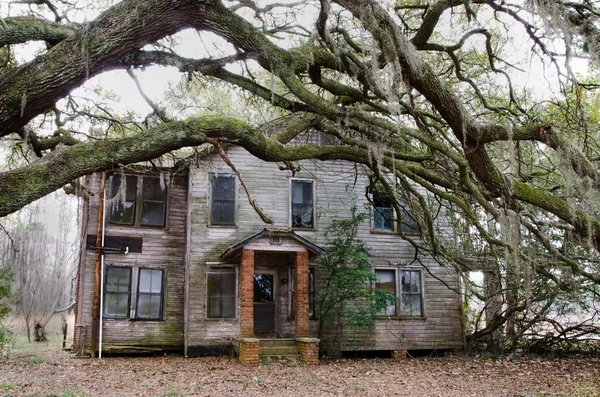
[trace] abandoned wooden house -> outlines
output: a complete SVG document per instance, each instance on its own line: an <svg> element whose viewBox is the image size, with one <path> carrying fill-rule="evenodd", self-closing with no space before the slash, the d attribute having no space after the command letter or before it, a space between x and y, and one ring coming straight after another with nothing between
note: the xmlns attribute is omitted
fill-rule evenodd
<svg viewBox="0 0 600 397"><path fill-rule="evenodd" d="M90 352L112 354L121 352L180 351L187 356L235 350L244 363L255 364L260 352L297 353L308 363L317 363L319 343L315 303L325 276L319 269L319 258L328 244L324 231L334 218L349 217L351 205L367 210L367 179L354 164L341 161L300 161L300 171L281 170L279 164L263 162L239 147L225 148L239 175L216 153L206 154L185 170L132 167L109 173L92 175L87 179L92 195L86 207L83 228L87 243L80 264L74 348ZM419 237L406 214L395 214L390 204L374 198L375 211L371 206L371 219L360 226L359 237L371 248L371 263L379 281L377 285L397 298L378 318L375 330L345 330L339 344L343 351L376 351L403 352L407 350L459 348L463 347L458 276L452 269L424 256L415 261L415 249L397 234L398 228ZM245 189L275 222L266 225L250 203Z"/></svg>

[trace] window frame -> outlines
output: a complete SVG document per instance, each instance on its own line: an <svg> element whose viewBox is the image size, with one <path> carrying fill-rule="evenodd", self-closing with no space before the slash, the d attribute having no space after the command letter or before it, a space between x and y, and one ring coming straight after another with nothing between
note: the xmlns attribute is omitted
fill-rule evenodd
<svg viewBox="0 0 600 397"><path fill-rule="evenodd" d="M288 190L289 196L288 209L289 213L288 217L289 227L294 230L317 230L317 218L316 209L317 205L316 184L316 180L309 178L289 178L289 185ZM299 182L303 183L310 182L312 185L312 226L308 227L294 226L293 217L293 186L294 182Z"/></svg>
<svg viewBox="0 0 600 397"><path fill-rule="evenodd" d="M394 271L395 292L395 315L381 314L377 312L376 317L383 318L388 318L392 317L400 319L426 319L425 297L424 282L424 272L422 268L410 267L395 267L377 266L372 269L375 273L379 270ZM402 312L402 303L403 295L401 281L403 271L404 272L416 272L420 273L420 303L421 313L417 315L406 314ZM415 293L410 293L409 295L418 295ZM375 289L375 282L373 285Z"/></svg>
<svg viewBox="0 0 600 397"><path fill-rule="evenodd" d="M135 299L135 320L150 321L164 321L165 287L165 276L166 274L165 269L161 268L143 267L139 267L137 273L137 285ZM159 294L153 293L140 293L140 289L141 274L143 270L156 271L161 271L161 290ZM159 318L145 317L140 317L139 312L139 300L140 295L148 295L152 296L159 295L160 297L159 314Z"/></svg>
<svg viewBox="0 0 600 397"><path fill-rule="evenodd" d="M209 173L209 218L208 225L214 227L237 227L238 211L238 184L237 175L234 173L218 173ZM233 192L233 223L217 223L213 221L213 210L214 190L214 186L213 184L216 179L223 177L232 178L234 183Z"/></svg>
<svg viewBox="0 0 600 397"><path fill-rule="evenodd" d="M375 206L375 199L373 193L369 193L369 197L371 210L371 215L370 219L371 223L371 232L381 234L398 234L398 232L402 232L403 234L414 235L420 235L420 227L415 222L415 227L410 227L408 223L404 222L406 218L410 219L415 216L410 207L407 211L406 207L409 205L401 201L397 201L398 206L400 207L401 212L399 215L393 205L385 206ZM392 213L392 229L377 228L375 222L375 214L379 211L378 208L389 208Z"/></svg>
<svg viewBox="0 0 600 397"><path fill-rule="evenodd" d="M237 266L220 266L218 267L211 267L206 271L205 280L205 314L204 316L205 320L214 321L238 321L239 312L238 308L239 302L239 274ZM211 274L234 274L234 317L209 317L209 305L208 301L209 297L208 285L209 285L208 279ZM222 271L226 269L229 271Z"/></svg>
<svg viewBox="0 0 600 397"><path fill-rule="evenodd" d="M411 267L402 267L398 268L397 277L397 288L400 292L400 297L399 304L397 309L397 313L399 313L399 316L405 318L426 318L425 298L424 281L424 273L423 269L419 268ZM402 291L401 280L403 272L418 272L420 275L420 290L419 294L420 298L420 308L421 313L416 315L402 313L402 298L404 294ZM410 293L407 295L417 295L414 293Z"/></svg>
<svg viewBox="0 0 600 397"><path fill-rule="evenodd" d="M308 270L311 275L312 273L312 284L309 277L309 319L313 320L317 319L316 312L317 314L316 305L316 266L309 266ZM293 320L294 318L294 309L293 302L295 290L295 268L290 266L289 273L288 303L288 319Z"/></svg>
<svg viewBox="0 0 600 397"><path fill-rule="evenodd" d="M163 229L168 227L168 217L170 197L170 190L168 186L164 185L163 217L163 221L162 225L142 224L143 214L143 205L145 201L150 202L157 203L157 200L144 200L144 194L143 190L144 184L144 179L148 178L152 179L156 179L160 182L160 176L147 174L137 174L115 173L108 178L106 189L109 191L108 204L106 210L109 214L106 218L107 223L113 226L122 226L148 228L161 228ZM113 181L116 176L125 178L132 177L136 179L135 189L133 221L130 223L118 222L111 220L112 210L113 203L109 200L113 200L116 194L113 190Z"/></svg>
<svg viewBox="0 0 600 397"><path fill-rule="evenodd" d="M126 319L130 319L131 315L132 292L132 268L127 266L111 265L105 267L104 271L103 296L102 295L103 303L103 309L101 314L104 319L117 319L121 320ZM112 293L125 294L125 292L108 291L108 275L109 269L113 269L111 268L128 269L129 278L127 294L127 312L125 316L115 316L106 314L106 307L107 309L106 300L107 294Z"/></svg>

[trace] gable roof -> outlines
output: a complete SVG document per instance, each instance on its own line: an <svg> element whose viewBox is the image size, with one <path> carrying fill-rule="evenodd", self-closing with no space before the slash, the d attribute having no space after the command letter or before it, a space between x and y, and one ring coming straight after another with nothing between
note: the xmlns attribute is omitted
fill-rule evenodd
<svg viewBox="0 0 600 397"><path fill-rule="evenodd" d="M311 254L318 255L325 253L325 249L311 242L305 238L291 230L279 228L264 228L264 229L254 234L226 249L220 256L221 260L234 256L237 252L247 245L266 236L271 237L288 237L293 239L305 247Z"/></svg>

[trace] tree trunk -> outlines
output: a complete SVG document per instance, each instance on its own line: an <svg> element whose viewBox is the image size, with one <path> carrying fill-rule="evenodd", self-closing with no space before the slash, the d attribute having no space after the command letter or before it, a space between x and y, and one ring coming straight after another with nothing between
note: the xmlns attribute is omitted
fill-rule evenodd
<svg viewBox="0 0 600 397"><path fill-rule="evenodd" d="M48 340L45 334L45 327L40 324L40 322L36 322L36 324L34 328L35 334L35 339L33 339L37 342L47 342Z"/></svg>

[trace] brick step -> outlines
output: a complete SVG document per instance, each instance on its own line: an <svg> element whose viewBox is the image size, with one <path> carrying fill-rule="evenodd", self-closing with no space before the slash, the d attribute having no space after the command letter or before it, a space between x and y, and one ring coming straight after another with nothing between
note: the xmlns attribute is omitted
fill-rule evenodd
<svg viewBox="0 0 600 397"><path fill-rule="evenodd" d="M278 355L295 354L299 353L297 346L269 346L265 347L261 346L259 348L259 355Z"/></svg>
<svg viewBox="0 0 600 397"><path fill-rule="evenodd" d="M285 346L296 346L296 341L292 338L271 338L269 339L261 339L260 342L260 347L264 347Z"/></svg>

